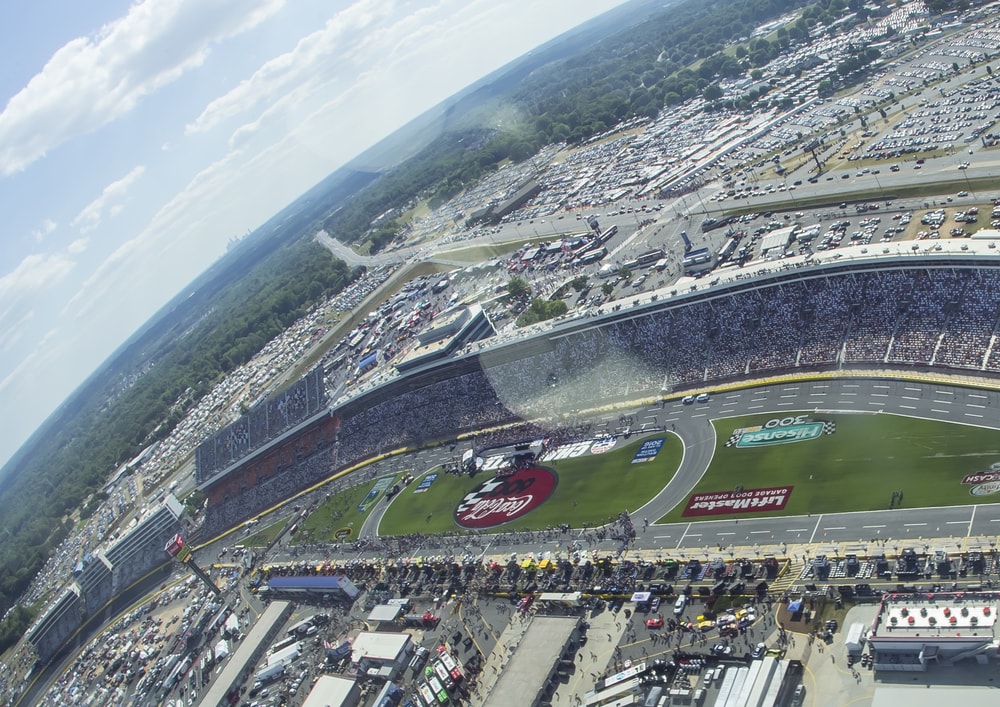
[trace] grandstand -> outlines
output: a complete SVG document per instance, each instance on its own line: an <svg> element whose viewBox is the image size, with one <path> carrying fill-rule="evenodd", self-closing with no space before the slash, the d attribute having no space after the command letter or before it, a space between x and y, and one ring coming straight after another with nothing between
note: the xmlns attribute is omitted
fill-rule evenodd
<svg viewBox="0 0 1000 707"><path fill-rule="evenodd" d="M77 582L72 582L52 605L47 608L26 634L26 638L34 647L40 659L45 663L65 645L66 641L81 625L83 617L83 608L81 604L81 591Z"/></svg>
<svg viewBox="0 0 1000 707"><path fill-rule="evenodd" d="M74 578L49 609L43 612L25 635L34 646L42 662L47 662L62 648L67 638L89 618L105 607L107 603L152 570L170 561L163 549L166 541L182 530L183 505L169 493L163 502L140 519L109 547L84 556L74 573Z"/></svg>
<svg viewBox="0 0 1000 707"><path fill-rule="evenodd" d="M212 529L229 527L334 472L384 452L453 438L457 434L525 420L544 421L562 413L684 389L800 371L894 368L936 369L982 376L1000 372L1000 348L995 345L1000 317L1000 263L985 246L980 251L962 250L870 255L858 248L858 255L819 261L803 259L745 270L729 280L669 292L628 309L615 308L595 316L568 319L535 330L525 338L481 342L477 351L426 365L359 393L332 410L339 424L311 427L309 449L323 449L323 456L303 455L289 466L265 473L255 464L229 469L224 489L206 484Z"/></svg>
<svg viewBox="0 0 1000 707"><path fill-rule="evenodd" d="M111 577L112 569L110 564L101 551L85 556L83 563L83 568L76 579L80 587L84 608L84 615L89 616L96 612L113 598Z"/></svg>
<svg viewBox="0 0 1000 707"><path fill-rule="evenodd" d="M170 495L156 508L150 512L116 542L104 552L104 556L111 566L112 572L111 592L116 595L151 570L167 562L168 558L162 549L171 538L182 531L180 521L184 508L174 496Z"/></svg>
<svg viewBox="0 0 1000 707"><path fill-rule="evenodd" d="M196 448L196 482L202 484L219 474L241 463L251 454L295 428L326 412L329 403L321 365L317 366L288 389L253 406L248 412Z"/></svg>

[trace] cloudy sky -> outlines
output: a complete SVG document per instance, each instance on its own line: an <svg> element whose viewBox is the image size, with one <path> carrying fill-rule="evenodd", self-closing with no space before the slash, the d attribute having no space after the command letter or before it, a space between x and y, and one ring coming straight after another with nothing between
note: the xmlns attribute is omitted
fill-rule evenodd
<svg viewBox="0 0 1000 707"><path fill-rule="evenodd" d="M228 239L256 227L323 177L419 113L496 68L623 0L166 0L124 1L35 0L0 4L0 206L3 217L0 268L0 462L5 462L31 433L121 342L224 251Z"/></svg>

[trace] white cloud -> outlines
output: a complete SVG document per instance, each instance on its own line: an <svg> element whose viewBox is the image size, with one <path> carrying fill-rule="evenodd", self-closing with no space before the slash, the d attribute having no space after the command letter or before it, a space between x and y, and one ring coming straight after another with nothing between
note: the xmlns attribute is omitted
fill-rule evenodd
<svg viewBox="0 0 1000 707"><path fill-rule="evenodd" d="M94 36L76 38L60 48L22 90L12 97L0 115L0 174L8 176L24 169L52 149L76 137L91 133L134 109L144 97L164 87L204 62L213 45L255 26L279 10L286 0L148 0L133 5L125 16L105 26Z"/></svg>
<svg viewBox="0 0 1000 707"><path fill-rule="evenodd" d="M26 257L10 272L0 278L0 350L7 350L17 341L22 338L25 326L34 318L37 300L67 277L77 264L67 251L44 254L32 254Z"/></svg>
<svg viewBox="0 0 1000 707"><path fill-rule="evenodd" d="M29 354L23 359L18 364L11 372L0 381L0 392L4 391L11 383L21 378L22 375L29 375L32 370L40 370L39 362L48 359L54 361L59 358L55 353L55 349L50 346L50 342L57 340L58 331L54 329L46 333ZM4 347L5 350L10 347Z"/></svg>
<svg viewBox="0 0 1000 707"><path fill-rule="evenodd" d="M72 227L79 229L81 233L88 233L99 226L106 211L112 217L120 213L123 206L120 202L125 198L130 188L141 178L145 171L144 166L138 165L122 178L106 186L98 197L84 208L71 222Z"/></svg>
<svg viewBox="0 0 1000 707"><path fill-rule="evenodd" d="M39 244L43 242L47 236L53 232L57 227L56 222L51 219L45 219L40 227L32 232L32 237L35 242Z"/></svg>
<svg viewBox="0 0 1000 707"><path fill-rule="evenodd" d="M185 127L188 134L206 132L225 121L248 111L261 108L284 94L290 87L298 86L309 77L321 78L325 72L318 72L317 67L338 56L343 56L345 49L362 41L372 27L391 18L397 12L397 3L384 0L362 0L331 17L323 28L302 38L292 50L266 62L249 78L224 95L211 102L193 122Z"/></svg>

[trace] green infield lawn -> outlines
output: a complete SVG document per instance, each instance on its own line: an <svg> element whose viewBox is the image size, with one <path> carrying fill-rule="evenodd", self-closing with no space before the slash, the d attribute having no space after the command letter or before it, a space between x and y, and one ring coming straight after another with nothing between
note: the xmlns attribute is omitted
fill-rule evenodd
<svg viewBox="0 0 1000 707"><path fill-rule="evenodd" d="M718 440L713 462L693 493L726 492L740 485L745 489L785 486L794 486L785 509L778 512L729 514L722 516L682 517L683 505L664 516L659 523L706 519L888 509L894 491L904 492L901 507L910 508L1000 501L1000 495L971 496L970 485L961 484L963 476L990 469L992 463L1000 462L1000 431L984 428L890 415L819 415L812 419L836 422L836 432L808 440L750 448L725 447L734 429L760 425L776 417L774 413L713 421Z"/></svg>
<svg viewBox="0 0 1000 707"><path fill-rule="evenodd" d="M292 540L295 543L327 543L339 540L355 540L366 518L366 514L359 511L358 506L376 484L376 479L334 495L323 502L303 521ZM340 529L350 529L351 533L343 537L337 538ZM398 474L388 484L388 488L401 479L404 474ZM368 511L381 499L384 493L380 493L377 500L369 504Z"/></svg>
<svg viewBox="0 0 1000 707"><path fill-rule="evenodd" d="M551 497L543 505L506 525L502 529L538 529L565 523L574 527L602 523L624 510L634 511L660 492L674 475L680 463L682 448L679 440L674 434L664 433L666 441L654 460L632 465L631 460L643 440L637 439L604 454L540 463L557 471L558 485ZM379 535L453 532L461 529L453 520L453 511L467 492L493 476L483 471L474 477L441 474L427 491L419 494L413 493L423 476L418 478L394 498L382 518L379 529Z"/></svg>
<svg viewBox="0 0 1000 707"><path fill-rule="evenodd" d="M279 533L283 530L290 520L289 516L260 530L237 543L247 547L265 547L269 545Z"/></svg>

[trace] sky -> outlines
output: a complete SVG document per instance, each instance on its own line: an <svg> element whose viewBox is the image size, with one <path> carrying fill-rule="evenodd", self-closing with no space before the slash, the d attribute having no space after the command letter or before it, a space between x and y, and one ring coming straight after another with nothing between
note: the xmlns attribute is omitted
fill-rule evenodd
<svg viewBox="0 0 1000 707"><path fill-rule="evenodd" d="M500 66L623 0L167 0L123 1L35 0L0 4L0 212L3 218L0 252L0 465L4 464L47 416L134 331L225 251L228 240L257 227L315 183L412 118Z"/></svg>

